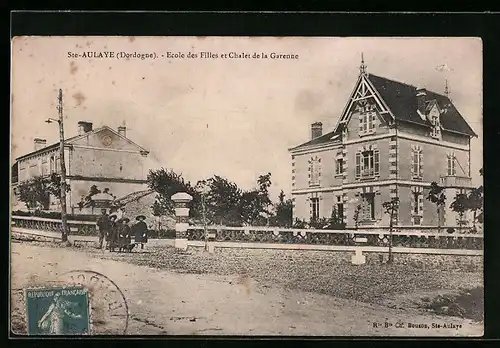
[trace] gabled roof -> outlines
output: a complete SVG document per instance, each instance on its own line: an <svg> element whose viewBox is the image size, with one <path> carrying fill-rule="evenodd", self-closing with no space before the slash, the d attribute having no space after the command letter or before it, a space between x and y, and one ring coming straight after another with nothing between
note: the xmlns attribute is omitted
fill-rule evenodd
<svg viewBox="0 0 500 348"><path fill-rule="evenodd" d="M146 190L136 191L126 195L116 200L117 203L121 205L125 205L133 201L135 201L143 197L153 193L156 191L150 189Z"/></svg>
<svg viewBox="0 0 500 348"><path fill-rule="evenodd" d="M338 130L337 132L333 131L325 134L319 137L313 139L290 149L291 150L293 150L299 148L305 147L322 144L325 143L332 143L339 142L340 144L340 139L341 131ZM331 139L336 136L339 136L335 139Z"/></svg>
<svg viewBox="0 0 500 348"><path fill-rule="evenodd" d="M64 140L65 145L70 145L76 141L85 137L91 134L95 134L100 132L106 130L110 131L119 137L125 139L132 144L136 146L142 151L149 153L148 151L134 142L115 131L111 128L107 126L102 126L86 133L68 138ZM55 143L35 151L28 153L15 159L18 160L23 159L31 156L39 154L59 147L60 142Z"/></svg>
<svg viewBox="0 0 500 348"><path fill-rule="evenodd" d="M428 127L432 126L427 118L422 118L417 111L417 87L408 84L371 74L364 75L374 88L397 121L404 122L409 122L423 126ZM429 102L428 107L436 103L441 112L441 126L444 130L473 137L477 136L475 133L447 96L432 91L426 90L427 98ZM322 144L333 143L337 140L330 139L335 135L340 134L345 123L340 121L335 130L324 135L306 142L289 150L295 150L300 148ZM385 115L384 118L387 122L390 115ZM360 79L355 85L358 86ZM350 103L350 99L346 105ZM344 112L348 111L345 108Z"/></svg>
<svg viewBox="0 0 500 348"><path fill-rule="evenodd" d="M405 122L405 121L422 125L423 126L431 126L430 122L421 118L417 112L417 87L372 74L368 74L368 78L377 90L395 116L397 120ZM477 136L475 133L452 103L448 97L432 91L426 90L427 96L427 100L435 100L442 111L441 116L441 125L444 130L470 136Z"/></svg>

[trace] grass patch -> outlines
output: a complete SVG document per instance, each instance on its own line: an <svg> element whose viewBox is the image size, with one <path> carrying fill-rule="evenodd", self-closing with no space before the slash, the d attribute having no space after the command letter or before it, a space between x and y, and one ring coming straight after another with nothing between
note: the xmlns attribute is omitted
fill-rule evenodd
<svg viewBox="0 0 500 348"><path fill-rule="evenodd" d="M436 314L446 316L451 316L470 319L477 321L483 321L484 315L484 287L476 287L468 290L463 290L457 295L439 295L431 299L427 298L423 298L421 308L430 310Z"/></svg>

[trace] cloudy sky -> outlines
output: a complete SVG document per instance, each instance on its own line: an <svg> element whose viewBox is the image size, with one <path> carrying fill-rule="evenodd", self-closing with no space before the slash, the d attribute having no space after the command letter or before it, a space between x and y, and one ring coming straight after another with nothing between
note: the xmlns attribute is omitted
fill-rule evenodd
<svg viewBox="0 0 500 348"><path fill-rule="evenodd" d="M311 122L322 121L325 133L333 128L351 92L359 72L360 56L363 51L368 72L442 93L447 77L453 102L479 136L472 141L472 170L475 175L482 164L482 42L474 38L242 38L108 37L21 37L13 40L12 89L12 158L33 150L33 137L46 138L48 144L58 141L58 128L43 122L49 117L57 117L57 89L62 88L64 97L66 137L77 135L77 121L84 120L93 122L95 127L107 125L115 129L121 125L127 125L129 138L151 151L147 166L172 168L192 181L218 174L226 177L245 188L253 187L259 174L271 172L273 183L272 192L275 196L282 188L288 195L291 188L291 160L287 149L308 140ZM246 59L199 59L200 52L225 53L267 53L298 54L298 60ZM68 58L68 53L104 52L157 53L157 59L106 59ZM174 59L161 58L168 52L197 53L198 59ZM444 71L435 68L444 64L450 69Z"/></svg>

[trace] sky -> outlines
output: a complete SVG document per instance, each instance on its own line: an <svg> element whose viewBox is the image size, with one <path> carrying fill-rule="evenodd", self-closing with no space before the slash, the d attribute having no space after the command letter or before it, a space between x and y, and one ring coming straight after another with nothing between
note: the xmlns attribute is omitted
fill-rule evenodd
<svg viewBox="0 0 500 348"><path fill-rule="evenodd" d="M77 121L92 121L95 128L106 125L114 129L126 124L128 138L150 151L147 161L147 168L171 168L192 182L218 174L237 183L243 190L255 187L258 175L270 172L272 181L271 194L276 197L282 188L289 197L291 189L291 158L288 149L310 139L310 124L318 121L323 122L323 133L333 130L359 75L360 56L363 52L367 72L442 93L447 78L452 101L479 137L471 141L473 182L477 185L482 179L477 173L482 166L482 41L477 38L413 38L209 37L16 37L12 43L12 100L11 129L12 159L33 150L33 138L43 138L50 144L59 141L57 126L43 122L49 117L57 118L57 89L63 89L65 137L77 135ZM253 59L221 58L221 54L230 52L254 54L271 53L298 55L298 59ZM70 58L68 52L80 54L91 52L114 52L114 58ZM118 52L156 54L156 59L117 59ZM200 52L216 53L220 58L200 59ZM167 58L167 52L185 54L185 58ZM187 58L189 52L197 54L198 58Z"/></svg>

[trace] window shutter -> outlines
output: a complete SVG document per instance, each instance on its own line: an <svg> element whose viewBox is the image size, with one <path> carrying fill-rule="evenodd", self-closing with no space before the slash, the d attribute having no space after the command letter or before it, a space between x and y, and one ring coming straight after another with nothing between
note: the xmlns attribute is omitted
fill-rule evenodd
<svg viewBox="0 0 500 348"><path fill-rule="evenodd" d="M361 155L358 151L356 154L356 160L355 177L358 178L359 178L361 174Z"/></svg>
<svg viewBox="0 0 500 348"><path fill-rule="evenodd" d="M379 151L380 150L376 149L374 151L374 169L375 175L379 175L380 171L380 164Z"/></svg>
<svg viewBox="0 0 500 348"><path fill-rule="evenodd" d="M364 124L363 119L363 115L359 115L359 132L363 132L363 128Z"/></svg>
<svg viewBox="0 0 500 348"><path fill-rule="evenodd" d="M423 151L421 150L418 155L419 157L419 175L422 179L423 177Z"/></svg>

